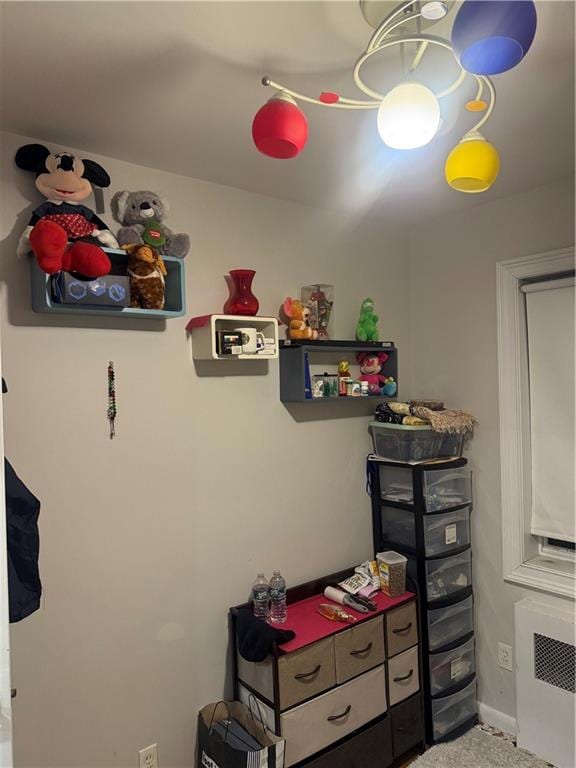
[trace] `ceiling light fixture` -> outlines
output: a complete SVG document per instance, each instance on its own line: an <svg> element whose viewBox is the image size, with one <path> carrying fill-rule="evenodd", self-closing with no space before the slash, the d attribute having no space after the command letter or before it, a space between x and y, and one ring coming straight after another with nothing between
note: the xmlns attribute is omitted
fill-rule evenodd
<svg viewBox="0 0 576 768"><path fill-rule="evenodd" d="M495 90L489 75L509 69L521 61L532 43L536 28L536 10L532 0L464 0L456 16L450 41L421 31L444 17L452 3L441 0L412 0L395 5L389 2L373 3L393 8L384 20L379 22L365 50L354 65L353 76L356 86L367 98L354 100L326 90L316 98L292 90L264 76L262 83L278 93L260 109L253 121L252 132L254 143L263 154L279 159L293 158L304 148L308 134L307 120L296 102L302 102L338 109L377 109L377 129L384 143L393 149L408 150L425 146L433 140L441 124L441 101L471 79L476 83L475 97L465 103L468 112L484 112L477 123L469 129L447 159L445 175L451 187L460 191L474 193L489 190L498 175L499 159L495 148L479 134L495 108ZM404 47L414 43L417 51L410 67L410 77L384 94L370 87L362 78L362 69L370 58L398 46ZM415 80L414 75L427 50L434 47L449 53L461 67L457 78L446 87L435 92ZM364 17L370 20L374 10L365 8L371 0L360 0Z"/></svg>

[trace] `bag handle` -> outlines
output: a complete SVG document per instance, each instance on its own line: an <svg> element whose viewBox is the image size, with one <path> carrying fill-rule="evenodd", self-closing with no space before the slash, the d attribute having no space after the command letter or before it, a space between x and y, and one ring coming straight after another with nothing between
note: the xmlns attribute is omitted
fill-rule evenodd
<svg viewBox="0 0 576 768"><path fill-rule="evenodd" d="M258 699L253 695L255 694L250 693L248 699L249 710L253 720L260 723L266 734L269 732L269 728L264 720ZM254 716L254 712L252 710L252 704L254 703L258 713L258 719Z"/></svg>
<svg viewBox="0 0 576 768"><path fill-rule="evenodd" d="M228 728L228 724L230 720L230 712L228 704L225 700L221 700L215 704L212 714L209 726L209 733L211 736L213 728L215 715L218 708L221 704L225 706L227 711L228 718L228 722L226 726L225 737L224 741L226 742L227 738Z"/></svg>

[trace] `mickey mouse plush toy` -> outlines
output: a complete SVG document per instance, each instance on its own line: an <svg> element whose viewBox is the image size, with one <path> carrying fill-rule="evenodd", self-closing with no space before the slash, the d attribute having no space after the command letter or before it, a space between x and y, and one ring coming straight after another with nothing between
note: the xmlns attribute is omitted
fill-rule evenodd
<svg viewBox="0 0 576 768"><path fill-rule="evenodd" d="M108 274L111 268L110 260L99 244L112 248L118 248L118 243L104 222L91 209L79 203L92 193L92 184L101 187L109 187L110 178L106 171L94 161L81 159L68 152L52 153L41 144L28 144L19 148L15 157L16 166L24 170L36 173L35 186L48 199L34 210L28 226L21 236L18 247L19 256L33 250L41 269L50 275L62 270L76 272L90 278L96 278Z"/></svg>

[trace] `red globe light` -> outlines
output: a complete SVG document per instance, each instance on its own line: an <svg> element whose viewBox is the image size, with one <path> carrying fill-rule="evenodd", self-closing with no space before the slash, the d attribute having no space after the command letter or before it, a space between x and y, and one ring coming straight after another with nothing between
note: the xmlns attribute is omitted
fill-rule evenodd
<svg viewBox="0 0 576 768"><path fill-rule="evenodd" d="M277 159L287 159L295 157L305 146L308 136L308 126L306 118L293 99L286 95L274 97L261 107L254 118L252 126L252 135L254 143L258 150L267 156Z"/></svg>

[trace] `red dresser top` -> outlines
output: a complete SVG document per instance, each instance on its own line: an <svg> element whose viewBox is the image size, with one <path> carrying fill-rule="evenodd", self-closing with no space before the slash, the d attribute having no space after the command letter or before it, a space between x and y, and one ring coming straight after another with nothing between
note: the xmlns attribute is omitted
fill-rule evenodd
<svg viewBox="0 0 576 768"><path fill-rule="evenodd" d="M295 603L288 605L288 614L286 623L277 627L292 630L297 634L294 639L279 646L279 653L290 653L326 637L376 617L395 607L408 601L415 597L413 592L405 592L400 597L391 598L379 592L372 599L377 605L377 611L366 613L360 613L346 606L341 606L345 611L357 617L358 621L353 624L344 622L336 622L325 618L318 613L316 609L320 604L325 603L336 605L322 595L317 595Z"/></svg>

